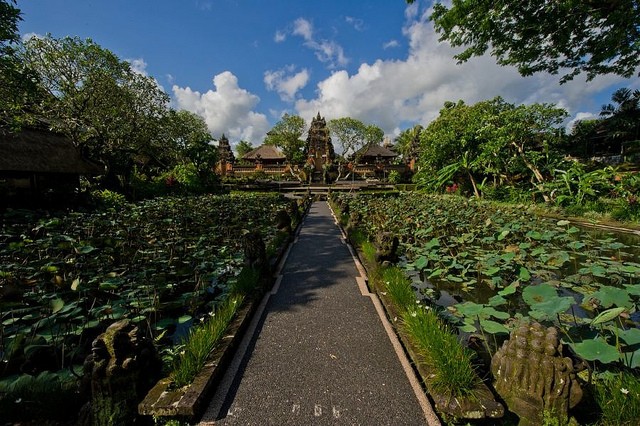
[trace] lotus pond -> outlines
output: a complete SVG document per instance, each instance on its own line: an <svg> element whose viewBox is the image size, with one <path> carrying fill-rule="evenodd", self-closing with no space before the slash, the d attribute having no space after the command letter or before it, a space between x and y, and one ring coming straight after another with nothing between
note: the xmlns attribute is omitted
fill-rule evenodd
<svg viewBox="0 0 640 426"><path fill-rule="evenodd" d="M89 352L92 340L116 319L128 318L146 330L164 350L164 356L171 358L171 346L178 342L192 323L202 318L224 299L226 291L236 278L242 263L241 237L246 230L259 231L267 244L275 238L277 231L273 225L276 212L287 207L291 202L276 194L246 194L236 195L160 198L101 212L52 215L29 211L8 211L3 214L0 236L0 386L27 380L21 376L81 374L83 361Z"/></svg>
<svg viewBox="0 0 640 426"><path fill-rule="evenodd" d="M640 239L633 235L614 235L582 229L565 220L550 220L531 213L523 206L506 207L473 199L415 193L403 193L386 196L340 194L335 200L352 214L357 213L366 226L361 229L373 241L378 231L390 231L399 237L402 256L400 265L412 280L417 300L441 306L447 319L458 326L462 336L481 338L489 352L494 351L520 321L528 318L559 327L563 334L563 341L571 347L574 353L594 366L634 369L640 366L640 336L638 306L640 299Z"/></svg>

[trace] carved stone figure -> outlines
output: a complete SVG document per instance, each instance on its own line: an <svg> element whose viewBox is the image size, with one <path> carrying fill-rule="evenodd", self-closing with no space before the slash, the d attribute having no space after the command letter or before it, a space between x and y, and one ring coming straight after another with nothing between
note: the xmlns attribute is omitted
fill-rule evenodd
<svg viewBox="0 0 640 426"><path fill-rule="evenodd" d="M244 260L245 265L251 267L260 269L265 267L267 264L265 244L259 232L254 231L246 233L243 238Z"/></svg>
<svg viewBox="0 0 640 426"><path fill-rule="evenodd" d="M123 320L110 325L105 332L96 338L92 344L92 353L86 358L83 368L83 390L91 394L90 406L84 409L81 418L81 423L96 425L133 424L137 414L137 403L142 400L148 391L158 379L161 369L161 364L152 342L141 334L139 328L128 320Z"/></svg>
<svg viewBox="0 0 640 426"><path fill-rule="evenodd" d="M509 409L520 417L520 425L542 425L544 411L566 421L570 409L576 406L582 398L582 391L576 376L576 369L571 358L563 356L557 329L553 327L546 328L535 322L522 325L511 333L510 337L494 355L491 364L495 388L505 401Z"/></svg>
<svg viewBox="0 0 640 426"><path fill-rule="evenodd" d="M284 210L279 210L276 214L275 223L276 221L276 228L280 231L286 232L288 234L292 234L291 218L288 213Z"/></svg>
<svg viewBox="0 0 640 426"><path fill-rule="evenodd" d="M388 264L397 262L398 259L397 250L399 243L398 237L389 232L380 232L377 234L375 243L376 249L376 253L375 257L377 262L381 264Z"/></svg>

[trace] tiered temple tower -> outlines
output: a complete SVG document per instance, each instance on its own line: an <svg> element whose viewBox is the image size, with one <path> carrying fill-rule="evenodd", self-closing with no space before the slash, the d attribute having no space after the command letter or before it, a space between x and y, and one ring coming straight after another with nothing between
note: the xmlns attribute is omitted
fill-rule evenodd
<svg viewBox="0 0 640 426"><path fill-rule="evenodd" d="M318 111L317 117L313 118L308 133L308 135L304 152L307 157L309 164L313 163L316 172L322 172L325 164L331 164L335 158L334 148L331 140L330 133L325 120Z"/></svg>
<svg viewBox="0 0 640 426"><path fill-rule="evenodd" d="M223 134L218 143L218 173L224 175L233 170L233 164L235 161L235 157L231 148L228 138Z"/></svg>

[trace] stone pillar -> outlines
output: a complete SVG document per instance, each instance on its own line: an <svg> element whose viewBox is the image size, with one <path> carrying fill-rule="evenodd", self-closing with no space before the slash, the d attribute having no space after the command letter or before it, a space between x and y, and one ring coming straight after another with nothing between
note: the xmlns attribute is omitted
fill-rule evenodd
<svg viewBox="0 0 640 426"><path fill-rule="evenodd" d="M520 417L520 426L542 425L544 412L566 421L569 415L569 410L577 405L582 397L582 391L576 376L576 370L571 358L562 356L562 345L559 340L557 329L553 327L545 328L537 322L522 325L511 333L510 337L494 355L491 364L495 389L505 401L509 409Z"/></svg>

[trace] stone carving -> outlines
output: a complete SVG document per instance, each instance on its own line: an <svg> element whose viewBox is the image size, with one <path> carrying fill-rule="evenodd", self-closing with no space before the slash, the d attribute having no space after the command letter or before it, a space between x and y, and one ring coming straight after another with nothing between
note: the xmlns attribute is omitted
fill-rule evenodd
<svg viewBox="0 0 640 426"><path fill-rule="evenodd" d="M92 353L86 358L83 368L84 375L82 383L83 391L91 394L91 401L81 414L81 423L95 425L134 424L137 413L137 403L142 400L148 391L158 379L161 371L161 364L152 342L141 334L139 328L128 320L122 320L111 325L92 342Z"/></svg>
<svg viewBox="0 0 640 426"><path fill-rule="evenodd" d="M265 244L259 232L254 231L246 233L243 238L244 260L245 265L251 267L259 269L264 268L267 264Z"/></svg>
<svg viewBox="0 0 640 426"><path fill-rule="evenodd" d="M276 228L280 231L285 232L288 234L292 234L291 218L288 213L284 210L279 210L276 214L275 223L276 221Z"/></svg>
<svg viewBox="0 0 640 426"><path fill-rule="evenodd" d="M298 208L298 203L296 200L292 200L289 204L287 211L292 221L296 223L299 223L301 218L300 211L299 206Z"/></svg>
<svg viewBox="0 0 640 426"><path fill-rule="evenodd" d="M562 356L562 345L559 340L557 328L552 327L546 328L535 322L522 325L511 333L510 337L494 355L491 364L495 388L505 401L509 409L520 417L519 425L523 426L543 424L543 413L547 412L567 421L569 410L577 405L582 397L582 391L576 376L576 368L571 358Z"/></svg>
<svg viewBox="0 0 640 426"><path fill-rule="evenodd" d="M379 232L376 236L376 240L375 244L376 248L376 262L386 265L397 262L398 259L397 250L399 243L398 237L389 232Z"/></svg>

